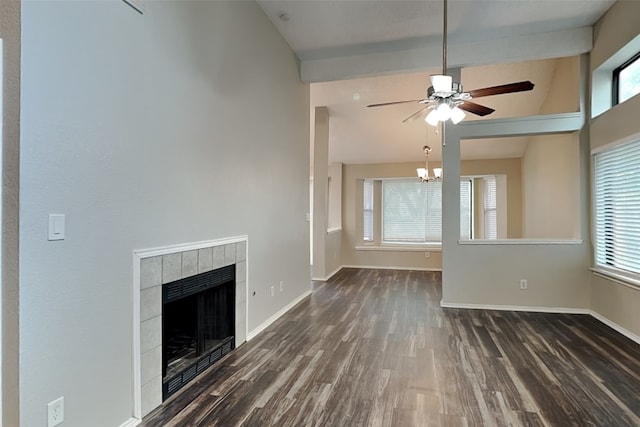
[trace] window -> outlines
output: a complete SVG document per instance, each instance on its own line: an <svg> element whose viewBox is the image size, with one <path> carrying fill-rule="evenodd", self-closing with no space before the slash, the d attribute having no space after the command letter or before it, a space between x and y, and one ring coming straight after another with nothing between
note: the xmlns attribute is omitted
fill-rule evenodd
<svg viewBox="0 0 640 427"><path fill-rule="evenodd" d="M408 179L404 180L386 180L382 182L382 241L387 242L410 243L440 243L442 239L442 183L435 181L423 183L415 179ZM461 229L466 231L468 237L471 232L471 183L469 179L462 179L461 184L461 205L466 206L466 210L461 209Z"/></svg>
<svg viewBox="0 0 640 427"><path fill-rule="evenodd" d="M365 180L363 190L364 197L363 198L363 240L366 242L373 242L373 204L374 200L373 191L373 180Z"/></svg>
<svg viewBox="0 0 640 427"><path fill-rule="evenodd" d="M484 190L484 202L483 206L484 210L484 239L497 239L497 193L496 176L490 176L483 178Z"/></svg>
<svg viewBox="0 0 640 427"><path fill-rule="evenodd" d="M441 241L442 204L441 189L441 182L429 182L423 183L415 179L409 180L395 180L383 181L382 185L383 221L383 230L382 237L384 242L412 242L416 243L437 242Z"/></svg>
<svg viewBox="0 0 640 427"><path fill-rule="evenodd" d="M473 194L473 180L468 178L463 178L460 182L460 209L461 215L460 228L461 226L460 237L463 240L468 240L473 238L473 224L472 220Z"/></svg>
<svg viewBox="0 0 640 427"><path fill-rule="evenodd" d="M613 71L613 105L618 104L623 102L639 93L640 93L640 52Z"/></svg>
<svg viewBox="0 0 640 427"><path fill-rule="evenodd" d="M628 143L597 153L594 160L595 200L596 265L612 268L638 274L640 270L640 251L638 251L640 235L640 140Z"/></svg>

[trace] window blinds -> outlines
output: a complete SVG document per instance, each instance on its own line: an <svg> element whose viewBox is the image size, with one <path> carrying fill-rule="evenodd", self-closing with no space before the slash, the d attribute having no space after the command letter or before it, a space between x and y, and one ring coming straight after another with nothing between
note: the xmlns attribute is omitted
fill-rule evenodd
<svg viewBox="0 0 640 427"><path fill-rule="evenodd" d="M472 180L468 179L462 179L460 183L460 239L464 240L468 240L472 238L472 226L471 215L473 203L472 196Z"/></svg>
<svg viewBox="0 0 640 427"><path fill-rule="evenodd" d="M423 183L417 180L389 180L383 181L382 188L383 216L382 220L383 228L382 239L387 242L428 243L430 242L439 243L442 239L442 183L435 181ZM461 238L468 239L471 233L471 197L472 187L469 179L465 179L460 182L461 202Z"/></svg>
<svg viewBox="0 0 640 427"><path fill-rule="evenodd" d="M595 194L596 264L607 267L611 267L635 273L640 273L640 141L633 141L596 154L594 163L595 173Z"/></svg>
<svg viewBox="0 0 640 427"><path fill-rule="evenodd" d="M495 175L483 178L484 186L484 239L497 239L497 188Z"/></svg>
<svg viewBox="0 0 640 427"><path fill-rule="evenodd" d="M373 180L365 180L363 184L364 185L363 190L364 197L363 204L363 241L373 241Z"/></svg>

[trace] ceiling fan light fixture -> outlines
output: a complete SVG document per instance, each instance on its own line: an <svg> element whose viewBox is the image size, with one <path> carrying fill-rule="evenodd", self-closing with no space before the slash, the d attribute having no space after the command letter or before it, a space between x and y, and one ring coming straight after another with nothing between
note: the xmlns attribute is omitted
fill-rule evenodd
<svg viewBox="0 0 640 427"><path fill-rule="evenodd" d="M451 116L452 111L449 105L445 102L441 102L436 109L438 119L443 122L448 121Z"/></svg>
<svg viewBox="0 0 640 427"><path fill-rule="evenodd" d="M430 77L434 92L439 93L452 93L452 84L453 86L452 76L444 75L431 75Z"/></svg>
<svg viewBox="0 0 640 427"><path fill-rule="evenodd" d="M438 113L435 109L431 109L430 113L426 116L425 120L429 125L434 126L434 127L438 125L439 121Z"/></svg>
<svg viewBox="0 0 640 427"><path fill-rule="evenodd" d="M456 106L452 110L451 108L451 113L450 118L453 124L457 124L463 120L466 116L466 115L463 110Z"/></svg>

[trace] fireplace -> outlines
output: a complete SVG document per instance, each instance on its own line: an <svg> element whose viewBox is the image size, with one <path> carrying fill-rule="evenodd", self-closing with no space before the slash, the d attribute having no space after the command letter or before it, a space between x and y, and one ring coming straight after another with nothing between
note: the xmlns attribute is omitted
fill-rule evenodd
<svg viewBox="0 0 640 427"><path fill-rule="evenodd" d="M227 266L167 283L162 286L162 398L165 400L218 360L235 348L236 286L235 280L236 264Z"/></svg>
<svg viewBox="0 0 640 427"><path fill-rule="evenodd" d="M133 295L134 317L134 416L140 419L162 404L171 390L175 391L228 352L246 341L248 288L247 284L248 236L239 236L230 238L139 250L134 251L134 282ZM197 325L207 324L206 320L193 315L199 305L217 298L223 308L214 312L217 316L228 317L230 325L223 338L215 338L223 344L218 348L205 345L198 350L198 346L194 341L203 329ZM195 355L185 361L178 361L180 351L174 350L166 357L163 342L163 331L169 328L176 330L195 350ZM216 291L227 288L216 296L193 297L197 292L206 291L208 286L201 283L215 283ZM165 304L165 291L179 296L173 300L177 305ZM168 319L169 327L164 318L167 313L174 320ZM184 354L194 354L193 350L184 350ZM178 365L182 365L185 369L173 370ZM170 346L175 348L176 339Z"/></svg>

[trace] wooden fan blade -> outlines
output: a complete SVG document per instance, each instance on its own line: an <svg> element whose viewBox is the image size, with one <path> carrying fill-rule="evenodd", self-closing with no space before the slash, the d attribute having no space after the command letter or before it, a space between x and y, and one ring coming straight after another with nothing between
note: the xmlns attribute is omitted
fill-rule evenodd
<svg viewBox="0 0 640 427"><path fill-rule="evenodd" d="M420 115L424 110L428 108L428 105L427 105L406 118L401 122L404 123L411 119L412 119Z"/></svg>
<svg viewBox="0 0 640 427"><path fill-rule="evenodd" d="M413 100L399 101L383 103L366 105L368 106L366 107L375 107L392 105L399 104L415 102L421 103L419 102L426 102L429 100L421 99L416 99L418 100Z"/></svg>
<svg viewBox="0 0 640 427"><path fill-rule="evenodd" d="M468 91L472 98L476 98L488 96L518 92L529 91L533 89L535 85L529 81L523 81L519 82L496 86L484 88Z"/></svg>
<svg viewBox="0 0 640 427"><path fill-rule="evenodd" d="M464 101L458 108L476 115L481 116L485 116L494 112L495 110L491 108L478 104L468 101Z"/></svg>

